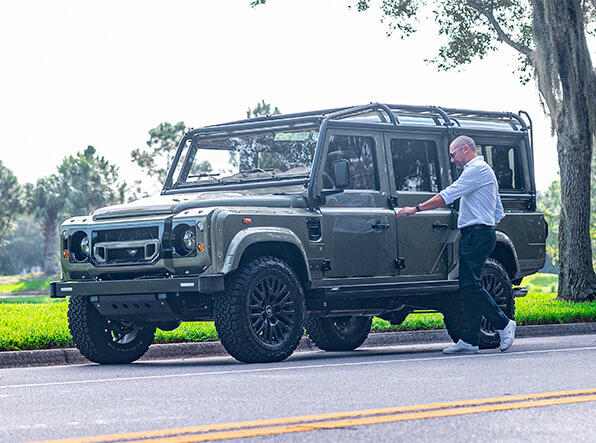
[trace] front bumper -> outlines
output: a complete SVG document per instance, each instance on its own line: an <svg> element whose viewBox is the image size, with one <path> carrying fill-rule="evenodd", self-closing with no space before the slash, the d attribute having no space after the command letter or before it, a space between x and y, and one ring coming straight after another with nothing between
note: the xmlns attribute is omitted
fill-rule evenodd
<svg viewBox="0 0 596 443"><path fill-rule="evenodd" d="M156 294L167 293L197 293L212 294L224 291L224 274L211 274L188 277L180 277L153 279L125 280L65 282L58 281L50 283L50 297L55 298L62 298L73 295L88 296Z"/></svg>

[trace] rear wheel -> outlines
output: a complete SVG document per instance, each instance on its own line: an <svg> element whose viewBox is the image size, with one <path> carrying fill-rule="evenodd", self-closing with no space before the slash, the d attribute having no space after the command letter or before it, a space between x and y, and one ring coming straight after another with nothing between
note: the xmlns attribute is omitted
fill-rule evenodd
<svg viewBox="0 0 596 443"><path fill-rule="evenodd" d="M147 351L154 339L155 327L148 325L140 325L136 323L110 320L104 319L90 301L88 297L76 296L71 296L69 301L68 316L69 329L75 344L83 356L94 362L104 364L120 364L129 363L138 359Z"/></svg>
<svg viewBox="0 0 596 443"><path fill-rule="evenodd" d="M215 298L214 307L215 326L222 345L235 359L248 363L281 361L291 355L302 337L304 313L304 297L302 287L295 273L285 261L275 257L258 257L242 266L226 283L226 293Z"/></svg>
<svg viewBox="0 0 596 443"><path fill-rule="evenodd" d="M486 262L484 270L481 279L482 285L489 293L508 318L513 319L515 312L515 307L512 286L508 275L504 267L496 260L489 258ZM447 331L455 343L460 338L463 321L463 303L460 295L456 294L448 305L442 310ZM499 346L500 340L498 333L486 318L482 317L481 321L479 347L483 349L495 348Z"/></svg>
<svg viewBox="0 0 596 443"><path fill-rule="evenodd" d="M328 351L348 351L353 350L360 346L366 339L370 331L372 323L372 318L360 316L332 317L323 317L307 316L305 323L305 329L310 340L321 349Z"/></svg>

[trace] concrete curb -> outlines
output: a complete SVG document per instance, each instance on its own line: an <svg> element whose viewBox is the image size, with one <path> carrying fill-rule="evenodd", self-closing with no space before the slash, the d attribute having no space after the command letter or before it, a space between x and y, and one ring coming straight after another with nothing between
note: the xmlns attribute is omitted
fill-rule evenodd
<svg viewBox="0 0 596 443"><path fill-rule="evenodd" d="M55 349L31 351L14 351L0 352L0 369L11 368L84 364L89 363L77 349ZM139 361L194 358L228 355L220 342L199 342L195 343L153 344L148 351ZM413 331L378 333L371 333L362 346L366 348L418 344L451 342L446 330L431 330L429 331ZM596 323L577 323L571 324L524 326L517 327L516 338L596 334ZM295 352L299 352L318 350L308 339L303 338Z"/></svg>

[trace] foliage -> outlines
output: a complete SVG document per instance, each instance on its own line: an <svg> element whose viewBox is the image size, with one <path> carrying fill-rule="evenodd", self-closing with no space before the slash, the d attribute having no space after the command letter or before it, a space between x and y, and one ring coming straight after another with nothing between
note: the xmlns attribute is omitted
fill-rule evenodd
<svg viewBox="0 0 596 443"><path fill-rule="evenodd" d="M3 165L0 159L0 245L2 245L4 236L9 232L16 217L24 211L24 190L19 184L17 179L11 171Z"/></svg>
<svg viewBox="0 0 596 443"><path fill-rule="evenodd" d="M70 215L86 215L98 208L107 204L124 203L124 192L127 183L118 183L118 167L110 163L103 157L96 155L96 149L92 146L88 146L84 151L64 158L58 168L58 172L63 185L67 202L66 209Z"/></svg>
<svg viewBox="0 0 596 443"><path fill-rule="evenodd" d="M271 115L277 115L282 114L276 106L271 113L271 104L267 103L263 100L259 103L252 109L249 108L246 113L247 114L247 118L251 118L264 116Z"/></svg>
<svg viewBox="0 0 596 443"><path fill-rule="evenodd" d="M537 197L538 209L544 213L547 222L549 226L549 233L546 246L547 254L551 264L556 267L558 266L559 252L559 244L558 237L561 207L561 189L560 180L554 180L545 193L539 192ZM596 152L593 156L591 171L592 176L591 183L591 212L590 235L592 250L592 262L596 268Z"/></svg>
<svg viewBox="0 0 596 443"><path fill-rule="evenodd" d="M186 126L182 121L175 124L164 122L149 131L149 139L146 143L149 148L148 150L134 149L131 153L132 161L142 168L145 173L159 184L163 184L166 179L168 171L178 147L178 144L187 130Z"/></svg>
<svg viewBox="0 0 596 443"><path fill-rule="evenodd" d="M5 238L5 244L0 246L0 275L9 275L24 272L31 272L34 268L43 268L43 261L39 253L39 247L42 243L42 237L39 224L32 216L21 216L14 221L14 228ZM0 292L2 292L2 287L0 283Z"/></svg>
<svg viewBox="0 0 596 443"><path fill-rule="evenodd" d="M69 191L64 188L64 184L56 174L45 178L39 179L35 187L29 200L29 207L31 212L39 222L43 239L42 244L42 253L44 265L44 271L48 274L54 274L57 270L57 261L58 239L57 234L59 218L63 212L66 206L66 196Z"/></svg>
<svg viewBox="0 0 596 443"><path fill-rule="evenodd" d="M57 258L58 242L57 233L60 219L75 215L85 215L102 206L123 201L123 195L126 184L118 184L117 168L103 158L98 156L94 147L88 146L84 151L72 156L65 157L58 168L58 173L45 178L40 179L32 190L29 199L29 210L39 222L43 238L43 244L42 251L44 263L44 273L53 274L57 271Z"/></svg>

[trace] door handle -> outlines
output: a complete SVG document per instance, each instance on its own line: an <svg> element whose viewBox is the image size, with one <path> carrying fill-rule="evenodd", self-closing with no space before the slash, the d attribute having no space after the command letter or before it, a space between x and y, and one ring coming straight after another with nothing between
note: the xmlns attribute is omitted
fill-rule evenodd
<svg viewBox="0 0 596 443"><path fill-rule="evenodd" d="M447 229L449 228L449 224L445 224L436 222L432 226L433 229Z"/></svg>
<svg viewBox="0 0 596 443"><path fill-rule="evenodd" d="M390 225L387 223L380 222L376 222L372 224L372 229L376 229L380 230L385 229L389 229Z"/></svg>

